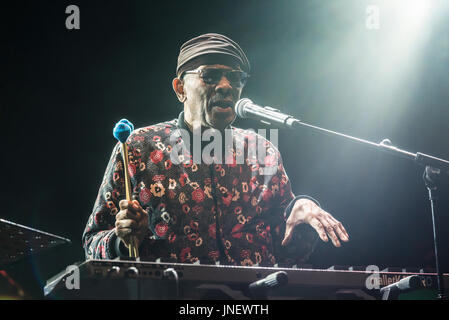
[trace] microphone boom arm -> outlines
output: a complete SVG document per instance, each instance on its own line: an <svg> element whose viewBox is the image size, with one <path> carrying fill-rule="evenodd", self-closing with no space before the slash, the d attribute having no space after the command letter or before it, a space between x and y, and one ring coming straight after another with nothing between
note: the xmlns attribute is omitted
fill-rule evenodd
<svg viewBox="0 0 449 320"><path fill-rule="evenodd" d="M249 99L245 98L238 101L235 106L236 114L242 118L253 118L270 125L275 125L282 128L296 129L302 126L333 136L336 136L372 147L374 147L378 150L389 153L398 157L409 159L420 165L425 167L424 180L429 193L429 198L431 205L434 245L434 250L437 274L438 299L444 300L446 298L440 263L438 255L439 249L439 231L435 206L436 197L431 193L437 189L436 182L439 176L443 172L449 175L449 161L419 152L414 153L400 149L392 145L390 139L383 139L380 143L376 143L366 140L305 123L274 108L268 107L262 107L255 104Z"/></svg>

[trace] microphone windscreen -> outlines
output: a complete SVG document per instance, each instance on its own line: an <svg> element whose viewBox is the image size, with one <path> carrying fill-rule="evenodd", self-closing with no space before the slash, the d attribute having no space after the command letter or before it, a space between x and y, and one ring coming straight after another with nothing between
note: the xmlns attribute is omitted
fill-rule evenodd
<svg viewBox="0 0 449 320"><path fill-rule="evenodd" d="M267 277L267 285L271 287L280 286L282 286L288 283L288 276L286 272L284 271L279 271Z"/></svg>
<svg viewBox="0 0 449 320"><path fill-rule="evenodd" d="M402 290L406 290L420 288L423 286L422 282L419 276L415 275L414 275L406 278L404 278L397 282L396 284L399 290L404 291Z"/></svg>
<svg viewBox="0 0 449 320"><path fill-rule="evenodd" d="M235 111L238 117L239 116L241 118L247 118L244 108L246 104L252 104L252 102L251 100L247 98L243 98L238 101L237 102L235 106Z"/></svg>

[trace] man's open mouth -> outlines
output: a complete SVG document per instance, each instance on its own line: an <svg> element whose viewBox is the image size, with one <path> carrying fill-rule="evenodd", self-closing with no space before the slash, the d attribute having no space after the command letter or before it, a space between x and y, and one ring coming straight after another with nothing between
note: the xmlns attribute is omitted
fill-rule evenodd
<svg viewBox="0 0 449 320"><path fill-rule="evenodd" d="M216 107L219 108L223 109L232 108L234 107L234 105L232 101L225 100L222 100L218 101L211 103L211 109Z"/></svg>

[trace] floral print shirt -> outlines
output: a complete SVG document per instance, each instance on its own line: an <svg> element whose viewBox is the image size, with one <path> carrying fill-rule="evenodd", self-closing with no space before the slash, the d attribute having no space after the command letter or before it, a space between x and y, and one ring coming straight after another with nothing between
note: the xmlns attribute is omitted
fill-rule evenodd
<svg viewBox="0 0 449 320"><path fill-rule="evenodd" d="M129 163L129 170L133 196L150 215L147 236L139 247L141 259L152 261L159 259L165 262L224 264L250 266L254 265L269 266L279 263L291 265L306 262L318 237L311 227L300 225L290 245L283 248L280 244L284 235L285 223L295 199L279 152L268 140L263 140L267 155L263 164L245 155L245 164L236 164L232 161L222 164L195 163L189 153L184 155L185 162L174 164L170 155L177 143L184 143L181 134L174 142L173 137L182 129L186 129L182 111L178 119L134 130L127 140ZM115 216L119 210L119 201L125 198L124 169L121 152L121 144L117 143L112 153L92 213L89 218L83 236L83 243L87 259L112 259L127 254L115 232ZM233 146L241 142L245 151L254 144L259 136L252 131L231 127ZM261 174L263 169L272 166L270 174Z"/></svg>

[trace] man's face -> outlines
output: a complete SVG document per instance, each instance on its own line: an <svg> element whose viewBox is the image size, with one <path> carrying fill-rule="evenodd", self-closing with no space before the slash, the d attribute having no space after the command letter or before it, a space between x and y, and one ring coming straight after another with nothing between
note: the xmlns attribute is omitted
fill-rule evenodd
<svg viewBox="0 0 449 320"><path fill-rule="evenodd" d="M234 85L229 80L224 73L218 83L207 84L198 74L185 74L183 79L184 83L184 89L187 99L185 102L185 119L192 125L196 122L200 121L203 126L215 128L221 130L234 121L236 115L234 109L234 105L240 98L242 88ZM226 70L233 70L230 66L218 65L204 65L196 69L201 70L210 68Z"/></svg>

